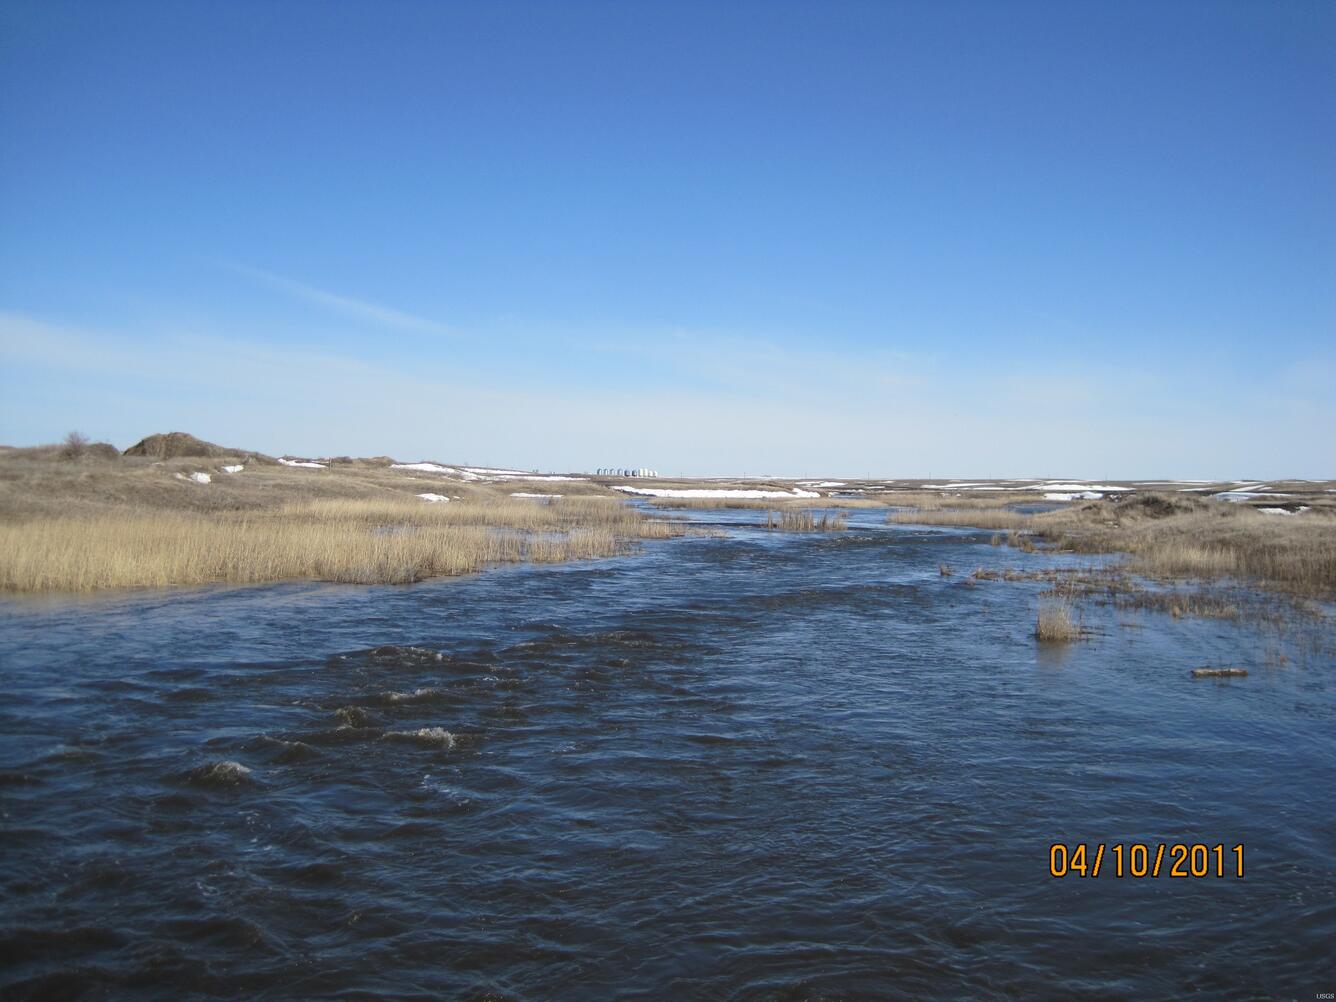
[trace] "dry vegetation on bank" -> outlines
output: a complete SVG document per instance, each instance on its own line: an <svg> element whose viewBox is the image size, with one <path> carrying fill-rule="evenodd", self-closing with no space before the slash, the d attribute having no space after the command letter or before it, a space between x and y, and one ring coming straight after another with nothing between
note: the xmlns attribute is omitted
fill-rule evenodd
<svg viewBox="0 0 1336 1002"><path fill-rule="evenodd" d="M886 503L871 498L853 497L839 497L827 495L815 498L780 498L766 499L744 498L660 498L648 497L643 499L657 508L688 510L774 510L812 508L883 509L887 507Z"/></svg>
<svg viewBox="0 0 1336 1002"><path fill-rule="evenodd" d="M143 514L129 512L49 518L0 525L0 588L10 591L75 591L202 584L212 582L251 583L297 579L355 583L407 583L431 577L468 573L493 564L522 561L549 562L627 553L636 539L672 535L673 526L646 519L620 506L594 502L536 504L519 501L449 505L389 500L297 503L269 512L237 512L215 515L186 512Z"/></svg>
<svg viewBox="0 0 1336 1002"><path fill-rule="evenodd" d="M956 511L966 511L982 509L1001 509L1011 505L1044 502L1042 494L1018 492L998 492L980 491L968 495L936 491L914 490L898 490L878 494L880 504L892 507L907 507L921 512Z"/></svg>
<svg viewBox="0 0 1336 1002"><path fill-rule="evenodd" d="M73 591L304 579L357 583L401 583L474 571L490 565L517 561L548 562L613 555L632 550L637 540L679 534L682 527L645 516L591 485L571 481L568 486L589 496L544 500L510 498L510 491L530 489L522 480L483 485L448 480L436 475L389 469L384 461L353 461L323 469L292 468L227 454L162 460L82 455L71 459L26 452L0 455L0 590L15 592ZM424 492L456 498L447 503L429 503L417 496ZM220 472L234 461L247 466L239 475ZM180 478L207 471L209 484Z"/></svg>
<svg viewBox="0 0 1336 1002"><path fill-rule="evenodd" d="M1030 528L1032 516L1008 510L993 508L981 508L970 510L934 510L894 511L888 514L886 521L893 524L914 524L970 527L1001 530Z"/></svg>
<svg viewBox="0 0 1336 1002"><path fill-rule="evenodd" d="M1128 497L1094 502L1032 515L1000 511L937 511L892 513L888 520L895 523L969 526L984 529L1010 529L1013 546L1033 536L1060 550L1084 553L1128 553L1130 568L1145 575L1173 578L1209 578L1232 577L1254 581L1303 595L1336 596L1336 505L1314 497L1311 510L1295 515L1265 514L1250 505L1155 493L1139 493Z"/></svg>

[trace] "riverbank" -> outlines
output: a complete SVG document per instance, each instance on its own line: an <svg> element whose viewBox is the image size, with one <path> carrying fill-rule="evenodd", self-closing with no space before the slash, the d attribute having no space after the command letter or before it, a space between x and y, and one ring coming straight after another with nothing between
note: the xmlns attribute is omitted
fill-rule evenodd
<svg viewBox="0 0 1336 1002"><path fill-rule="evenodd" d="M0 457L0 592L86 592L124 588L181 586L220 583L249 584L303 579L363 584L409 582L476 571L492 565L519 562L547 563L627 553L640 541L680 534L679 524L647 516L585 481L562 480L563 496L535 496L538 474L504 471L471 474L472 480L375 460L323 461L258 459L245 455L157 459L88 457L75 461L21 454Z"/></svg>
<svg viewBox="0 0 1336 1002"><path fill-rule="evenodd" d="M1007 531L1011 541L1036 538L1059 550L1082 553L1121 553L1129 555L1131 570L1153 577L1212 579L1236 578L1306 596L1336 597L1336 503L1318 498L1287 510L1158 493L1139 493L1112 500L1100 500L1047 512L960 509L895 511L887 517L892 523L964 526Z"/></svg>

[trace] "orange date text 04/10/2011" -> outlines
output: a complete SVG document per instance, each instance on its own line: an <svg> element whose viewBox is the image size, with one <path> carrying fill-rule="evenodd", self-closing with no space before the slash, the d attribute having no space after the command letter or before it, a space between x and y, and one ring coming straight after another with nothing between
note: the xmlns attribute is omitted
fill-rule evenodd
<svg viewBox="0 0 1336 1002"><path fill-rule="evenodd" d="M1097 877L1101 875L1138 878L1167 876L1171 878L1244 877L1244 847L1242 843L1234 845L1195 843L1059 843L1052 843L1049 850L1049 872L1052 877Z"/></svg>

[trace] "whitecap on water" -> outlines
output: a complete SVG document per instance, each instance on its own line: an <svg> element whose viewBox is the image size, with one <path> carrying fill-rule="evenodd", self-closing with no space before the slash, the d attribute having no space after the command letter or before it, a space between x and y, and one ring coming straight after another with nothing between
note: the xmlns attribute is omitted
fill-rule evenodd
<svg viewBox="0 0 1336 1002"><path fill-rule="evenodd" d="M197 785L216 786L234 786L249 780L253 770L238 762L230 760L224 760L203 765L189 771L186 775L187 780Z"/></svg>
<svg viewBox="0 0 1336 1002"><path fill-rule="evenodd" d="M410 742L426 746L452 749L455 745L457 740L455 735L443 728L439 727L422 728L411 731L390 731L385 734L384 738Z"/></svg>
<svg viewBox="0 0 1336 1002"><path fill-rule="evenodd" d="M415 702L433 699L441 694L441 690L433 687L421 687L412 692L390 691L383 694L382 698L389 703Z"/></svg>

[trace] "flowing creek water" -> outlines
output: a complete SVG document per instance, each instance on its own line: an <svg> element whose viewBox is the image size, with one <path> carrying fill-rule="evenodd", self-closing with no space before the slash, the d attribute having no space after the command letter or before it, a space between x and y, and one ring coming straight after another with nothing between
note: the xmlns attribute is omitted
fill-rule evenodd
<svg viewBox="0 0 1336 1002"><path fill-rule="evenodd" d="M520 566L400 588L295 585L0 603L0 797L3 826L0 988L8 998L700 998L704 999L1300 997L1336 988L1336 664L1329 625L1310 635L1252 621L1199 620L1085 605L1086 641L1046 649L1032 635L1041 584L942 577L938 565L1037 568L1092 560L989 546L989 532L882 525L883 512L853 511L846 533L782 534L752 528L761 512L695 512L719 534L651 543L637 556L553 566ZM1050 877L1052 842L1245 844L1245 878ZM1187 670L1204 664L1248 665L1247 679L1191 680Z"/></svg>

